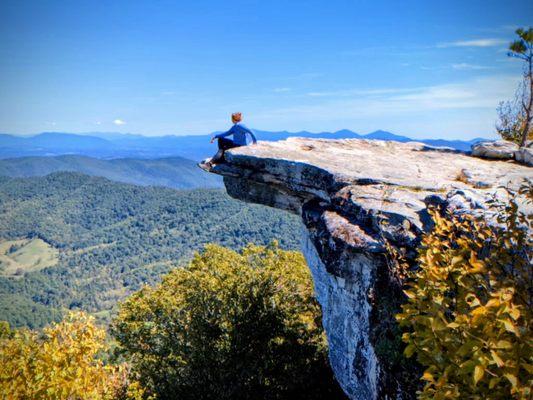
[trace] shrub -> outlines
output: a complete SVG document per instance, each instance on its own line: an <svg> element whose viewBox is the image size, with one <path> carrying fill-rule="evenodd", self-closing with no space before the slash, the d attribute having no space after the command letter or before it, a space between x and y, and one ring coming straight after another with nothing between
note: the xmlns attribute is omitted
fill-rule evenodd
<svg viewBox="0 0 533 400"><path fill-rule="evenodd" d="M531 229L531 218L518 212L516 203L513 199L499 217L504 229L494 230L487 223L468 216L462 218L433 214L435 225L433 231L425 236L419 256L420 268L411 274L412 283L406 293L408 300L397 318L407 331L402 337L406 343L405 354L409 357L414 354L426 369L422 377L425 385L419 397L423 399L531 399L533 347L531 331L532 301L531 241L526 228Z"/></svg>
<svg viewBox="0 0 533 400"><path fill-rule="evenodd" d="M105 365L97 356L105 347L105 331L95 326L93 318L83 313L70 313L63 321L46 328L41 332L24 329L12 331L5 323L1 324L0 333L0 397L4 399L18 400L33 399L116 399L121 392L133 399L140 399L143 392L134 386L128 388L126 384L126 370L124 366Z"/></svg>
<svg viewBox="0 0 533 400"><path fill-rule="evenodd" d="M319 307L313 296L310 276L301 253L280 250L275 244L268 247L248 246L240 253L215 245L206 246L204 251L196 254L188 266L171 271L158 286L144 288L123 303L112 328L121 352L129 361L144 387L160 399L315 399L344 397L333 378L327 362L326 343L320 322Z"/></svg>

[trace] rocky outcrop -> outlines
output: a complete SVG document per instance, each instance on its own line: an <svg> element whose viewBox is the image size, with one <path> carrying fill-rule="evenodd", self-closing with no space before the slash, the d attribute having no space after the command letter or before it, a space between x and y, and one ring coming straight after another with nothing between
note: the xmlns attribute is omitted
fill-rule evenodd
<svg viewBox="0 0 533 400"><path fill-rule="evenodd" d="M515 159L518 162L525 164L529 166L533 166L533 142L531 142L531 144L527 147L523 147L519 149L514 153Z"/></svg>
<svg viewBox="0 0 533 400"><path fill-rule="evenodd" d="M471 152L473 156L485 158L494 159L510 160L514 159L514 153L520 148L517 144L512 142L503 140L497 141L484 141L473 144Z"/></svg>
<svg viewBox="0 0 533 400"><path fill-rule="evenodd" d="M516 191L525 179L531 185L533 169L511 162L482 160L448 149L433 148L422 144L363 140L324 140L291 138L281 142L262 142L257 145L234 149L226 153L227 163L206 169L223 176L228 193L234 198L283 209L301 216L305 227L303 249L313 276L316 295L322 307L324 327L328 338L331 364L338 381L351 399L413 398L418 382L417 366L402 357L399 332L392 316L404 300L400 280L390 261L392 252L412 261L422 233L431 228L428 205L437 204L456 212L479 213L490 219L495 198L505 198L508 189Z"/></svg>
<svg viewBox="0 0 533 400"><path fill-rule="evenodd" d="M515 143L503 140L497 141L484 141L476 143L472 146L471 154L476 157L499 160L516 160L517 162L525 164L529 166L533 166L533 142L531 141L527 143L525 147L520 147Z"/></svg>

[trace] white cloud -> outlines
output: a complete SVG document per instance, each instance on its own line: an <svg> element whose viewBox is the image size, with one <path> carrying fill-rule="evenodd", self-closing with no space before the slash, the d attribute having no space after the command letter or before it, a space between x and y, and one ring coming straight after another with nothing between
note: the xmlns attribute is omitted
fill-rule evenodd
<svg viewBox="0 0 533 400"><path fill-rule="evenodd" d="M428 71L433 71L442 70L448 68L447 66L438 65L428 66L424 65L419 67L421 70Z"/></svg>
<svg viewBox="0 0 533 400"><path fill-rule="evenodd" d="M508 43L508 40L499 39L493 38L486 38L484 39L468 40L449 42L444 43L440 43L435 46L439 48L460 47L491 47L503 45Z"/></svg>
<svg viewBox="0 0 533 400"><path fill-rule="evenodd" d="M492 69L495 67L466 63L452 63L454 64L444 65L422 66L418 67L422 70L431 71L445 70L447 69L464 70L483 70Z"/></svg>
<svg viewBox="0 0 533 400"><path fill-rule="evenodd" d="M115 119L113 122L114 124L118 126L124 125L127 123L121 119Z"/></svg>
<svg viewBox="0 0 533 400"><path fill-rule="evenodd" d="M312 97L344 97L365 96L369 97L373 96L377 96L389 94L394 94L412 92L418 89L412 88L381 88L379 89L349 89L332 91L320 92L311 92L307 93L307 96Z"/></svg>
<svg viewBox="0 0 533 400"><path fill-rule="evenodd" d="M426 135L458 135L487 136L493 132L497 106L500 101L511 98L520 79L519 75L494 75L460 82L428 86L401 88L391 87L372 90L347 89L338 91L309 93L305 102L298 106L274 109L254 114L254 121L268 123L274 119L277 124L290 126L296 124L304 128L313 130L328 129L327 126L350 127L357 129L366 126L372 125L372 129L390 129L401 133ZM307 123L313 125L308 128Z"/></svg>
<svg viewBox="0 0 533 400"><path fill-rule="evenodd" d="M291 90L291 88L285 87L278 87L280 88L276 88L272 90L277 93L290 92Z"/></svg>
<svg viewBox="0 0 533 400"><path fill-rule="evenodd" d="M521 27L522 26L517 25L510 24L506 25L501 26L501 29L507 31L513 31L513 32L517 30L517 29Z"/></svg>
<svg viewBox="0 0 533 400"><path fill-rule="evenodd" d="M459 63L455 64L450 65L453 69L460 70L481 70L492 69L493 67L472 64L466 63Z"/></svg>

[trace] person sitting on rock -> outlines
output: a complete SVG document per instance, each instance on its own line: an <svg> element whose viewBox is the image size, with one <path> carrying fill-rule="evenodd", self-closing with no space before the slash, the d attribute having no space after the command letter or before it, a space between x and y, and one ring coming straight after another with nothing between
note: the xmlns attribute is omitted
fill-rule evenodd
<svg viewBox="0 0 533 400"><path fill-rule="evenodd" d="M209 143L213 143L215 139L218 139L218 152L210 160L206 160L205 164L211 168L214 164L218 164L224 161L224 154L225 150L250 144L250 138L255 145L257 141L253 131L241 123L242 119L242 114L239 112L235 112L230 116L234 125L226 132L215 135ZM227 137L233 135L233 140Z"/></svg>

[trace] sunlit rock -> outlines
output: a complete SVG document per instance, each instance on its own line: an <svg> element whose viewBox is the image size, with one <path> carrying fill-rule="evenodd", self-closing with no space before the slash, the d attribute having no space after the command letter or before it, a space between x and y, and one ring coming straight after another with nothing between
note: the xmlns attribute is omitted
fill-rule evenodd
<svg viewBox="0 0 533 400"><path fill-rule="evenodd" d="M414 398L416 388L419 383L417 365L402 358L398 332L393 316L404 299L400 280L389 262L391 246L412 263L422 234L432 227L427 208L435 204L456 213L469 212L490 219L496 214L495 201L507 199L508 191L516 191L525 183L531 185L533 169L513 162L480 159L449 149L432 148L420 143L405 143L365 140L328 140L291 138L281 142L261 142L257 145L233 149L226 154L227 163L206 168L223 176L228 193L234 198L278 208L300 215L305 226L303 249L313 276L316 295L322 307L323 323L328 339L331 364L338 381L351 399ZM524 202L519 202L524 209L530 207Z"/></svg>

